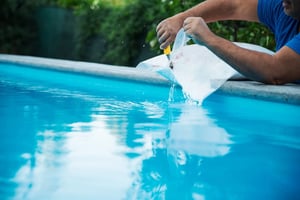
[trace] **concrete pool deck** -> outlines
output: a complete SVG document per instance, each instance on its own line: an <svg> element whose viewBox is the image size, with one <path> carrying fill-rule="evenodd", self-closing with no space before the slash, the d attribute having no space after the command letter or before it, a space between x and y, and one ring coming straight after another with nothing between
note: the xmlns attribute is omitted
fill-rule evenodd
<svg viewBox="0 0 300 200"><path fill-rule="evenodd" d="M75 61L55 59L16 55L0 54L0 62L24 65L45 69L48 69L66 72L79 73L89 75L122 79L152 84L169 85L172 83L154 72L147 70L143 70L132 67L118 66L94 63ZM219 88L217 92L245 97L278 102L294 104L300 104L300 84L289 84L278 86L268 85L253 81L244 80L240 80L229 80Z"/></svg>

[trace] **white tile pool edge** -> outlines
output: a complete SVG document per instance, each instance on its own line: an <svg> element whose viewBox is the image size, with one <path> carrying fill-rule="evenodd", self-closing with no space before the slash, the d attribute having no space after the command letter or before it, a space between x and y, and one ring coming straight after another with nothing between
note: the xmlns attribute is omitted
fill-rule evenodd
<svg viewBox="0 0 300 200"><path fill-rule="evenodd" d="M0 62L27 65L34 67L55 70L76 73L86 74L95 76L108 77L134 81L152 84L171 85L171 82L152 71L147 71L131 67L119 66L86 62L65 60L27 56L0 54ZM252 98L285 103L300 104L300 84L290 84L279 86L267 85L252 81L240 80L228 80L218 91L218 92Z"/></svg>

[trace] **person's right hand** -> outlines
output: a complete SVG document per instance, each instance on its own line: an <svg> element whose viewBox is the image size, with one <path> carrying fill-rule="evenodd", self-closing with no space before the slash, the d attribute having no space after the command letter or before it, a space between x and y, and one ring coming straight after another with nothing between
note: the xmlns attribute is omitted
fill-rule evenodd
<svg viewBox="0 0 300 200"><path fill-rule="evenodd" d="M166 19L159 23L156 29L158 40L160 44L160 48L163 49L164 49L172 43L175 39L177 33L183 25L183 19L180 14L178 14L176 15Z"/></svg>
<svg viewBox="0 0 300 200"><path fill-rule="evenodd" d="M197 44L204 45L206 46L206 43L213 37L210 37L214 35L209 28L203 18L199 17L190 17L186 18L183 24L183 28L186 34L194 40Z"/></svg>

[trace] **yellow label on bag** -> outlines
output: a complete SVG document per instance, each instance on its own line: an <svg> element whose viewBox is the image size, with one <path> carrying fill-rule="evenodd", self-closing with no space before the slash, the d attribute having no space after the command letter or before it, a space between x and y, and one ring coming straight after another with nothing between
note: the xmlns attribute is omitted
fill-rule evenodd
<svg viewBox="0 0 300 200"><path fill-rule="evenodd" d="M165 55L169 55L171 53L171 49L170 45L164 49L164 53Z"/></svg>

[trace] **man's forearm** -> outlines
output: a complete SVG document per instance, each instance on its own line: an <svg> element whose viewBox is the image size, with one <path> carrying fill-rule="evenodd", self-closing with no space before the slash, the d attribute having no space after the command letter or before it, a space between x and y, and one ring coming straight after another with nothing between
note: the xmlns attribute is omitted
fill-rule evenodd
<svg viewBox="0 0 300 200"><path fill-rule="evenodd" d="M241 20L254 21L258 21L257 14L257 0L241 0L243 1L237 0L207 0L179 14L183 20L189 17L202 17L207 23L222 20Z"/></svg>
<svg viewBox="0 0 300 200"><path fill-rule="evenodd" d="M274 68L275 64L273 63L274 59L272 55L242 48L229 41L214 35L208 42L207 40L206 46L212 51L219 57L231 66L236 70L245 76L253 80L265 83L272 84L280 84L280 82L277 82L275 70Z"/></svg>

